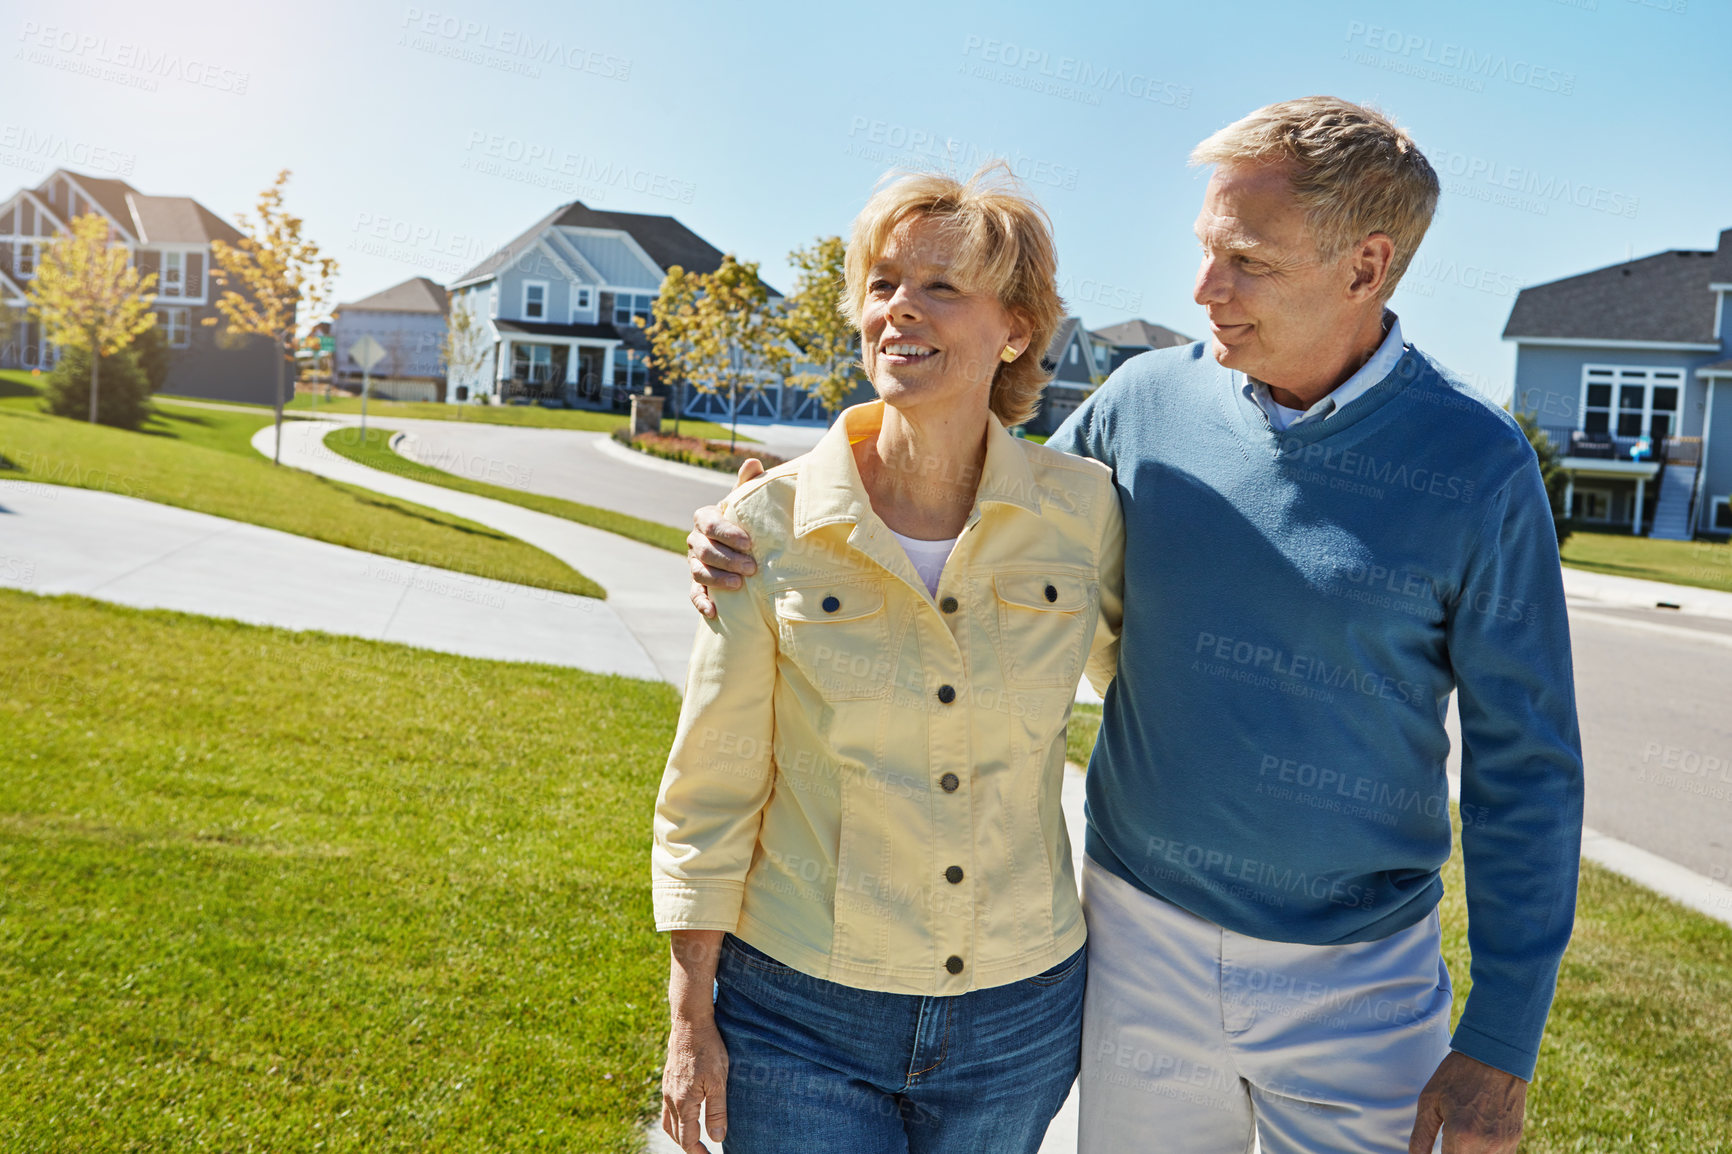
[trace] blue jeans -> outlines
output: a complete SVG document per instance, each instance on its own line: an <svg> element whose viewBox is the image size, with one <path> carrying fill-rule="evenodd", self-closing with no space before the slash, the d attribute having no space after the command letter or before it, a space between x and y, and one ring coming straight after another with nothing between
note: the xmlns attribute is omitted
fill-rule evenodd
<svg viewBox="0 0 1732 1154"><path fill-rule="evenodd" d="M979 1154L1035 1154L1079 1070L1086 947L1043 974L1014 983L944 998L867 991L807 976L728 934L717 970L716 1022L729 1054L727 1154Z"/></svg>

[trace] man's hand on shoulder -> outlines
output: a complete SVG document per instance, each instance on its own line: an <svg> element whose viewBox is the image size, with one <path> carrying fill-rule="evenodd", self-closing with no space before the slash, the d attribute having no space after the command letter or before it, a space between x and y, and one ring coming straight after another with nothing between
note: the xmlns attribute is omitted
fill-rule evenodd
<svg viewBox="0 0 1732 1154"><path fill-rule="evenodd" d="M1419 1099L1416 1122L1409 1144L1409 1154L1431 1154L1441 1127L1444 1154L1512 1154L1518 1147L1523 1124L1527 1083L1520 1078L1458 1052L1451 1051L1428 1082Z"/></svg>
<svg viewBox="0 0 1732 1154"><path fill-rule="evenodd" d="M706 620L716 617L716 607L708 592L710 588L735 589L741 586L743 578L756 572L756 564L751 554L752 543L749 534L742 528L724 517L719 507L710 504L694 512L694 530L688 536L688 560L693 579L689 597L694 607ZM764 473L765 469L757 458L751 458L741 463L735 487L743 485Z"/></svg>

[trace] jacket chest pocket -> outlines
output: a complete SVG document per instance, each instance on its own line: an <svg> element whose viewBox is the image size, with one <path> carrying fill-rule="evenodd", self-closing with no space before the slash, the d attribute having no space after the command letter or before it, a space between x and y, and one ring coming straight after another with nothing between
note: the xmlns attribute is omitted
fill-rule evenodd
<svg viewBox="0 0 1732 1154"><path fill-rule="evenodd" d="M996 574L993 578L997 604L1001 658L1008 684L1014 688L1074 687L1080 679L1094 585L1081 574L1061 568Z"/></svg>
<svg viewBox="0 0 1732 1154"><path fill-rule="evenodd" d="M888 691L894 664L890 648L889 612L882 581L814 584L783 588L774 597L779 640L783 652L827 699L854 700L876 697Z"/></svg>

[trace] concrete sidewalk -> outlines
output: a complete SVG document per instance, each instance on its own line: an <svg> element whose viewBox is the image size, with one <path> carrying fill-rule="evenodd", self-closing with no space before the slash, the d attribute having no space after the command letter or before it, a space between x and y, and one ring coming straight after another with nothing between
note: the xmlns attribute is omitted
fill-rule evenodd
<svg viewBox="0 0 1732 1154"><path fill-rule="evenodd" d="M141 608L169 609L257 624L369 638L480 658L540 662L640 678L657 678L661 672L644 647L605 601L460 574L337 546L297 535L111 493L0 480L0 584L40 594L77 594Z"/></svg>
<svg viewBox="0 0 1732 1154"><path fill-rule="evenodd" d="M338 425L320 420L297 420L283 424L282 464L433 508L495 528L554 555L607 589L607 605L648 653L659 678L682 686L697 622L686 596L690 578L683 557L630 539L516 505L413 480L356 464L326 449L322 439ZM266 425L253 437L252 445L268 458L272 453L275 429Z"/></svg>

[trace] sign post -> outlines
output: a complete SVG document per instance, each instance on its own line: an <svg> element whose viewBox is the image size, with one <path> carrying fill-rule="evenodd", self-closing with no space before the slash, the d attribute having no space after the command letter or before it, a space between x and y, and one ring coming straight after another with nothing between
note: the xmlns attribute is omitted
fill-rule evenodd
<svg viewBox="0 0 1732 1154"><path fill-rule="evenodd" d="M348 352L350 359L363 368L363 387L361 417L362 444L365 445L367 403L370 387L370 371L386 356L386 351L372 335L364 335L349 345Z"/></svg>

